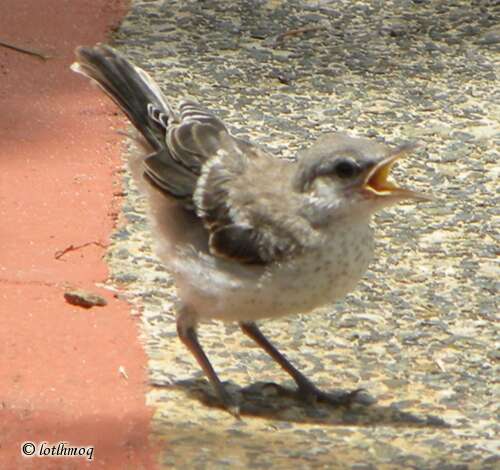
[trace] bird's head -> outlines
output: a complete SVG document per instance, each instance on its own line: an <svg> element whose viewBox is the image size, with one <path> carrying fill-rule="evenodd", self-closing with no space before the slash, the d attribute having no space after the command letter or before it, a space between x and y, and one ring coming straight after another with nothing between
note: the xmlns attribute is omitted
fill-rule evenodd
<svg viewBox="0 0 500 470"><path fill-rule="evenodd" d="M331 133L323 136L311 147L300 154L298 164L293 183L295 190L306 195L312 206L316 206L324 216L333 217L354 216L369 216L376 211L407 199L422 201L432 200L431 196L396 185L388 180L393 165L400 158L414 149L415 145L409 144L392 148L365 138L352 137L342 133Z"/></svg>

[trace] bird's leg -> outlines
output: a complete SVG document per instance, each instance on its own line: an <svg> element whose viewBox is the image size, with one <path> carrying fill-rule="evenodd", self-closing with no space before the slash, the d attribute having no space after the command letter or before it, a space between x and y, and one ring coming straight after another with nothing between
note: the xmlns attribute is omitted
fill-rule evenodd
<svg viewBox="0 0 500 470"><path fill-rule="evenodd" d="M196 321L193 315L187 310L182 310L177 317L177 331L180 339L193 355L208 378L215 391L217 396L225 408L234 416L239 418L239 407L227 391L217 375L204 351L199 343L196 330Z"/></svg>
<svg viewBox="0 0 500 470"><path fill-rule="evenodd" d="M342 392L328 393L320 390L285 358L286 357L277 350L262 333L255 323L251 322L241 322L240 326L243 332L252 339L270 355L294 380L298 387L298 394L299 398L309 403L322 402L335 406L344 405L349 405L355 401L356 395L362 390L355 390L351 392Z"/></svg>

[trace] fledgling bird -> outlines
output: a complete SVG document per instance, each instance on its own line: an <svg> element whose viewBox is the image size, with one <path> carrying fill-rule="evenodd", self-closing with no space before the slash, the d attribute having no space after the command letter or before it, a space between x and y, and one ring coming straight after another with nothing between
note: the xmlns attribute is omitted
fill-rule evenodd
<svg viewBox="0 0 500 470"><path fill-rule="evenodd" d="M92 48L81 47L76 50L77 60L71 68L96 82L123 111L151 147L152 153L130 164L136 181L147 192L160 258L174 276L180 301L177 311L177 329L179 337L194 356L209 379L223 406L234 415L239 415L239 404L223 386L198 341L197 326L200 321L212 319L238 323L244 333L254 340L293 378L298 387L298 396L309 402L321 401L336 405L347 405L355 399L357 392L329 393L320 390L291 364L266 338L255 324L257 320L313 311L340 298L352 290L366 271L373 255L373 237L369 220L376 211L407 199L422 201L430 199L427 195L397 186L387 180L391 169L398 158L412 150L414 146L408 145L393 148L370 140L337 133L327 133L308 149L300 153L296 162L283 161L270 155L256 146L232 135L221 120L193 101L183 101L176 112L150 76L109 46L98 45Z"/></svg>

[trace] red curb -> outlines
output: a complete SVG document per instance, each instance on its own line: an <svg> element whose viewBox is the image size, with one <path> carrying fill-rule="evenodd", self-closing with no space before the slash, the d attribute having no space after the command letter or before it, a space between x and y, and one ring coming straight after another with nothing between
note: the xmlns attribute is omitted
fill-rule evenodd
<svg viewBox="0 0 500 470"><path fill-rule="evenodd" d="M0 40L43 51L53 57L46 62L0 47L0 143L0 353L0 469L49 468L154 468L156 457L148 438L152 410L145 405L147 359L138 339L138 326L129 312L129 307L94 285L107 279L108 271L102 259L113 226L117 203L112 194L120 189L115 171L120 165L121 138L112 129L124 124L113 105L84 80L69 71L75 46L105 41L106 32L117 25L126 12L126 0L3 0L0 4ZM72 445L91 445L95 447L93 463L81 458L23 458L20 444L25 441L56 443L63 440ZM109 305L88 310L67 304L62 295L67 284L99 293L107 298ZM67 253L57 260L54 254L71 246L79 246L91 242L98 242ZM123 367L129 379L118 371Z"/></svg>

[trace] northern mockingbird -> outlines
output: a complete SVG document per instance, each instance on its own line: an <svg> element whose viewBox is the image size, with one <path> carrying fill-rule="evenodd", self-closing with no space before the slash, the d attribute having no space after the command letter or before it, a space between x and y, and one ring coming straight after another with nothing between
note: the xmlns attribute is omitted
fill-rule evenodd
<svg viewBox="0 0 500 470"><path fill-rule="evenodd" d="M223 122L193 101L181 101L178 111L174 110L151 77L110 47L99 45L92 48L81 47L76 50L77 60L71 68L97 83L123 111L152 148L152 153L131 163L135 179L147 194L160 258L174 276L180 301L177 313L178 336L194 356L210 381L223 406L234 415L239 415L238 403L224 388L198 341L196 329L199 322L212 319L239 323L242 330L269 354L297 383L298 396L309 402L321 401L336 405L346 405L354 400L358 392L328 393L320 390L291 364L265 337L255 324L257 320L313 311L340 298L353 289L365 272L373 255L373 235L369 225L372 213L406 199L429 200L427 195L393 185L387 178L396 160L412 149L411 144L393 148L370 140L339 133L326 134L307 150L299 154L296 163L275 158L252 144L232 136Z"/></svg>

